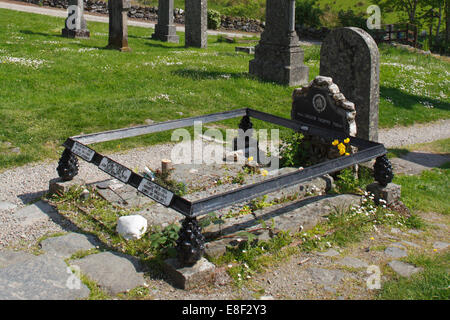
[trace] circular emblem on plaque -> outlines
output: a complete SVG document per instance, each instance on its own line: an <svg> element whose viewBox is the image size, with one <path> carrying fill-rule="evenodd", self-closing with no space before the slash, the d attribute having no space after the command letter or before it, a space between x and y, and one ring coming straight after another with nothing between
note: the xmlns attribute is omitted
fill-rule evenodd
<svg viewBox="0 0 450 320"><path fill-rule="evenodd" d="M327 104L326 99L322 94L316 94L313 98L312 100L314 109L319 113L323 112L326 108Z"/></svg>

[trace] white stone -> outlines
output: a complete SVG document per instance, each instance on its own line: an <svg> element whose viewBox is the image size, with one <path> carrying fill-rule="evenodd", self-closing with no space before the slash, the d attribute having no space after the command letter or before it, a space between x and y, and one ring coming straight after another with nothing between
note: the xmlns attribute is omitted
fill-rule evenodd
<svg viewBox="0 0 450 320"><path fill-rule="evenodd" d="M143 216L139 215L131 215L129 216L123 216L118 219L117 232L127 240L133 240L140 239L147 230L147 220Z"/></svg>

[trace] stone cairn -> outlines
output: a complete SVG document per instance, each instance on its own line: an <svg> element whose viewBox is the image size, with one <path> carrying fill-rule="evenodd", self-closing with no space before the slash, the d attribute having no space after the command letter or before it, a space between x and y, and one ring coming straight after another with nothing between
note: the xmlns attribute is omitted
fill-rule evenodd
<svg viewBox="0 0 450 320"><path fill-rule="evenodd" d="M343 132L349 137L357 135L357 126L355 121L356 113L356 108L354 103L347 100L345 96L340 92L339 88L330 77L318 76L308 85L294 90L293 95L293 102L291 114L291 119L326 127L331 129ZM336 158L340 156L336 147L331 145L330 140L316 136L305 135L303 144L307 153L310 157L311 163L317 163ZM350 147L347 152L352 153L357 151L355 147Z"/></svg>
<svg viewBox="0 0 450 320"><path fill-rule="evenodd" d="M109 37L108 48L115 49L122 51L132 51L128 46L128 33L127 26L128 18L127 13L131 6L130 0L111 0L108 2L109 14Z"/></svg>
<svg viewBox="0 0 450 320"><path fill-rule="evenodd" d="M259 43L255 49L255 59L249 62L249 73L254 75L263 80L276 82L277 83L290 86L307 84L309 77L309 68L303 64L304 57L304 53L300 46L299 38L295 30L295 0L267 0L266 5L266 26Z"/></svg>
<svg viewBox="0 0 450 320"><path fill-rule="evenodd" d="M185 0L185 46L190 47L207 48L207 0Z"/></svg>
<svg viewBox="0 0 450 320"><path fill-rule="evenodd" d="M158 7L158 22L155 27L155 32L152 36L152 39L157 40L174 43L179 43L179 37L176 33L176 27L174 24L174 14L173 16L174 8L174 0L159 0Z"/></svg>
<svg viewBox="0 0 450 320"><path fill-rule="evenodd" d="M86 21L84 17L84 5L83 0L69 0L68 15L65 21L65 27L62 31L62 36L69 38L90 38L90 32L87 28Z"/></svg>

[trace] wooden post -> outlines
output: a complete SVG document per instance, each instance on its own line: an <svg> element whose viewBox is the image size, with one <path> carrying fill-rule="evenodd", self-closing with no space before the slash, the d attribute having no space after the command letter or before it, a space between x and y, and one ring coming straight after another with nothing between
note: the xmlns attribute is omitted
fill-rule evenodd
<svg viewBox="0 0 450 320"><path fill-rule="evenodd" d="M161 166L162 172L163 175L168 174L169 174L172 169L173 169L172 165L172 161L167 159L163 159L161 162Z"/></svg>

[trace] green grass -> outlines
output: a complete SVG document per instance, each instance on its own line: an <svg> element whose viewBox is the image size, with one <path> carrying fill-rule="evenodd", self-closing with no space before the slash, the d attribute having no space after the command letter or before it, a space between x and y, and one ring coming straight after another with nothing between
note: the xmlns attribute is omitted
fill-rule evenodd
<svg viewBox="0 0 450 320"><path fill-rule="evenodd" d="M409 209L418 210L426 212L436 212L444 214L450 214L450 201L448 197L448 192L450 184L450 168L448 164L442 168L437 168L423 172L419 175L411 176L396 176L393 182L401 185L402 189L402 200Z"/></svg>
<svg viewBox="0 0 450 320"><path fill-rule="evenodd" d="M183 33L179 45L149 40L153 30L144 28L129 27L129 43L133 51L126 53L106 49L108 33L107 24L90 22L91 39L83 40L66 39L60 36L64 19L0 9L0 150L0 170L44 159L57 159L62 150L61 143L70 136L144 124L147 118L157 122L247 107L286 117L290 114L292 88L258 80L248 75L248 63L253 57L247 54L235 53L234 48L237 44L218 42L216 37L209 37L209 49L185 49ZM402 51L382 47L380 126L391 127L398 124L406 125L449 117L448 76L449 64L433 58L412 55ZM171 132L105 143L95 147L101 152L126 149L169 141ZM319 74L320 46L305 47L305 62L310 68L310 79ZM428 71L402 73L393 63L414 64ZM420 78L427 83L425 88L416 90L408 83ZM236 128L240 119L224 121L225 126ZM434 109L427 109L417 101L428 100L434 105ZM255 127L274 128L255 120ZM15 147L20 147L20 153L10 152ZM446 97L439 96L442 90Z"/></svg>
<svg viewBox="0 0 450 320"><path fill-rule="evenodd" d="M412 256L408 257L406 261L424 269L423 271L413 275L409 278L398 277L383 284L383 286L378 298L385 300L449 300L450 296L449 291L450 282L449 269L450 253L446 252L441 254L437 254L433 256L422 255Z"/></svg>

